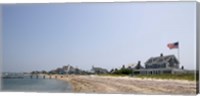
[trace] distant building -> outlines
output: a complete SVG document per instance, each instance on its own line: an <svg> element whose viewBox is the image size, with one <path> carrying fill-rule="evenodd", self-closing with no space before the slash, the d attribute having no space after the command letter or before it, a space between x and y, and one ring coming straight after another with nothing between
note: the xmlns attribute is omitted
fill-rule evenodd
<svg viewBox="0 0 200 96"><path fill-rule="evenodd" d="M47 73L53 74L56 74L56 70L52 70Z"/></svg>
<svg viewBox="0 0 200 96"><path fill-rule="evenodd" d="M63 66L63 68L62 68L66 74L71 74L75 73L76 69L72 66L68 65L67 66Z"/></svg>
<svg viewBox="0 0 200 96"><path fill-rule="evenodd" d="M56 73L61 74L65 74L65 72L62 68L58 68L54 71L56 71Z"/></svg>
<svg viewBox="0 0 200 96"><path fill-rule="evenodd" d="M89 72L82 70L78 68L76 68L70 65L66 65L68 66L64 66L61 68L57 68L56 70L52 70L48 72L51 74L89 74Z"/></svg>
<svg viewBox="0 0 200 96"><path fill-rule="evenodd" d="M132 64L126 67L129 69L134 69L132 70L137 69L144 69L143 65L142 67L141 65L141 61L137 61L139 62L136 64Z"/></svg>
<svg viewBox="0 0 200 96"><path fill-rule="evenodd" d="M108 73L108 70L103 68L97 67L92 66L91 73L98 74L104 74Z"/></svg>

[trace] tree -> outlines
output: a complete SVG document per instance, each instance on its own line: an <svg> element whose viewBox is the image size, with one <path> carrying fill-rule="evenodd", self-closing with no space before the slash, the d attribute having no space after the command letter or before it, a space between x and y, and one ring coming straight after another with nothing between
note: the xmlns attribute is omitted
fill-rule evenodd
<svg viewBox="0 0 200 96"><path fill-rule="evenodd" d="M128 69L121 69L120 72L120 74L123 74L128 75L132 73L132 70Z"/></svg>
<svg viewBox="0 0 200 96"><path fill-rule="evenodd" d="M32 70L31 74L35 74L37 72L33 71Z"/></svg>
<svg viewBox="0 0 200 96"><path fill-rule="evenodd" d="M126 68L131 70L132 69L131 66L128 66L128 68Z"/></svg>
<svg viewBox="0 0 200 96"><path fill-rule="evenodd" d="M136 65L136 69L140 69L141 63L141 61L138 61L138 64Z"/></svg>
<svg viewBox="0 0 200 96"><path fill-rule="evenodd" d="M123 75L128 75L132 74L133 70L128 68L123 68L123 66L120 70L116 69L115 70L113 73L114 74L118 74L122 75L125 74Z"/></svg>
<svg viewBox="0 0 200 96"><path fill-rule="evenodd" d="M112 69L111 68L110 73L113 73L114 71L114 69Z"/></svg>
<svg viewBox="0 0 200 96"><path fill-rule="evenodd" d="M45 74L46 74L48 73L44 70L40 73Z"/></svg>
<svg viewBox="0 0 200 96"><path fill-rule="evenodd" d="M123 65L121 69L125 69L125 65Z"/></svg>

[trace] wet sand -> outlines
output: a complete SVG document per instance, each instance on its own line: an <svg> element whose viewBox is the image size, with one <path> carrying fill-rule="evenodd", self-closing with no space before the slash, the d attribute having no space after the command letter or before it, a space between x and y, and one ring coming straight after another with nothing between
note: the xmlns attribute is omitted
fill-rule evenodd
<svg viewBox="0 0 200 96"><path fill-rule="evenodd" d="M66 76L63 76L63 78L57 78L71 83L73 88L73 92L80 93L116 93L135 94L196 94L196 83L195 81L177 80L171 80L151 79L144 79L132 77L119 77L107 76L87 75L70 75Z"/></svg>

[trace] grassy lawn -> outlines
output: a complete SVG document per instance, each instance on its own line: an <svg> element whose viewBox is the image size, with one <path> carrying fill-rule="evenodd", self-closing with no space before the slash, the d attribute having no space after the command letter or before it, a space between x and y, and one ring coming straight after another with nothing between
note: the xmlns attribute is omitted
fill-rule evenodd
<svg viewBox="0 0 200 96"><path fill-rule="evenodd" d="M138 75L135 77L144 78L149 78L162 79L171 79L184 80L195 81L195 74L189 73L185 74L164 74L150 75Z"/></svg>

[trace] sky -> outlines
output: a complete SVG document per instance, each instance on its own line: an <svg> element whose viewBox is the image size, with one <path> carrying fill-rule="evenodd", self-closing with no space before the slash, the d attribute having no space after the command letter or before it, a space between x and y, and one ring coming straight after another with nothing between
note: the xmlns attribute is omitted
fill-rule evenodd
<svg viewBox="0 0 200 96"><path fill-rule="evenodd" d="M180 66L184 66L185 69L196 69L196 2L152 2L150 3L86 3L40 4L8 4L2 5L3 21L3 72L29 72L35 70L45 70L49 71L69 64L84 70L90 70L92 66L105 68L109 70L113 68L119 68L123 65L135 64L140 60L143 67L144 64L149 58L159 56L161 52L165 55L175 55L178 59L177 54L178 50L176 49L170 50L167 46L168 43L179 42L180 60Z"/></svg>

